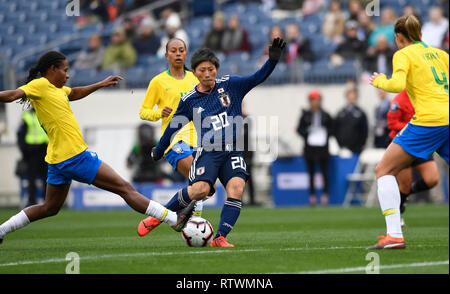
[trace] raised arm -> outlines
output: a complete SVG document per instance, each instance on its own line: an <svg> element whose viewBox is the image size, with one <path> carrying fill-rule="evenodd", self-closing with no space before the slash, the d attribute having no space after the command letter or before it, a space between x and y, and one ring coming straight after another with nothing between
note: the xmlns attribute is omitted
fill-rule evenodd
<svg viewBox="0 0 450 294"><path fill-rule="evenodd" d="M124 79L120 76L109 76L104 80L94 84L86 86L72 88L70 93L68 97L70 101L75 101L83 98L96 91L101 88L106 87L117 85L119 81Z"/></svg>
<svg viewBox="0 0 450 294"><path fill-rule="evenodd" d="M9 103L22 98L25 98L26 96L24 91L20 89L15 89L17 90L12 90L0 91L0 101L3 102Z"/></svg>
<svg viewBox="0 0 450 294"><path fill-rule="evenodd" d="M266 80L274 70L277 63L281 57L283 51L286 45L285 41L279 38L275 38L271 46L269 46L269 58L266 62L258 71L253 74L249 76L241 77L233 77L233 80L239 84L240 88L244 89L245 93L249 91Z"/></svg>

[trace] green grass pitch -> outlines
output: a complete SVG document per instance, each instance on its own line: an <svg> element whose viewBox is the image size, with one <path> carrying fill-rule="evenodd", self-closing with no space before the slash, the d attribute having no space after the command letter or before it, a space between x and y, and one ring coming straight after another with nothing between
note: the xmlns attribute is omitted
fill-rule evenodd
<svg viewBox="0 0 450 294"><path fill-rule="evenodd" d="M68 265L66 255L72 251L80 256L80 274L222 274L313 273L317 274L364 273L371 260L365 248L377 242L377 236L385 233L385 222L378 208L353 207L276 208L243 208L237 224L228 238L235 248L188 248L180 235L164 224L147 236L142 238L137 235L136 226L143 216L130 210L98 212L62 210L57 216L39 221L8 235L0 246L0 273L43 273L64 274ZM447 205L408 205L405 218L407 226L404 230L407 246L405 250L372 251L378 253L380 273L449 273L449 209ZM205 209L203 216L210 221L216 230L221 210ZM0 213L0 223L19 211L2 209Z"/></svg>

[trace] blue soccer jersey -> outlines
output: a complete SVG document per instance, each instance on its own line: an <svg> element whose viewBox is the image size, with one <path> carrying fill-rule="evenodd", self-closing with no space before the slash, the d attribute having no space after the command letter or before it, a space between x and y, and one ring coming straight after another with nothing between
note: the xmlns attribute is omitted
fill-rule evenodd
<svg viewBox="0 0 450 294"><path fill-rule="evenodd" d="M198 146L202 146L204 150L229 151L234 150L241 134L243 121L242 116L242 102L245 95L252 89L267 79L276 66L276 62L269 60L253 75L243 77L235 76L225 76L216 80L213 88L209 93L200 92L196 87L181 98L177 110L155 149L156 154L161 155L170 143L171 139L177 131L190 121L193 121L197 132Z"/></svg>

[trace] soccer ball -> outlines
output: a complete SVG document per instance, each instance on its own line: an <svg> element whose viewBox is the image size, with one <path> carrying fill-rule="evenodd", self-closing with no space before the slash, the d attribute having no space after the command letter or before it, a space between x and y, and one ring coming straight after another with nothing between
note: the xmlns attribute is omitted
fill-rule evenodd
<svg viewBox="0 0 450 294"><path fill-rule="evenodd" d="M182 236L188 246L193 247L204 247L208 245L211 240L213 236L213 229L209 221L200 217L194 217L189 220L185 226L182 231Z"/></svg>

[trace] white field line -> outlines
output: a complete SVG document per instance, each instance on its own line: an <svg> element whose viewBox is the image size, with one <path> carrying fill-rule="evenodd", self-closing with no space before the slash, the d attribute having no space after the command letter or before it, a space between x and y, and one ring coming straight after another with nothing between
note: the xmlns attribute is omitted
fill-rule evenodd
<svg viewBox="0 0 450 294"><path fill-rule="evenodd" d="M206 255L210 254L239 253L260 252L275 251L272 249L256 248L258 249L225 249L198 251L183 251L161 252L152 252L132 253L114 254L96 255L80 256L80 261L85 260L116 259L117 258L144 257L164 256L181 255ZM49 258L51 259L33 260L28 260L5 263L0 263L0 267L5 267L36 264L59 263L67 262L66 258ZM278 251L310 251L333 250L364 249L365 247L347 246L345 247L318 247L286 248L282 248ZM438 247L441 245L422 245L428 247ZM414 246L420 246L419 244Z"/></svg>
<svg viewBox="0 0 450 294"><path fill-rule="evenodd" d="M383 265L378 266L380 270L385 269L405 268L416 267L423 267L441 265L447 265L449 264L449 260L445 260L447 261L424 262L416 263L403 264ZM360 272L360 271L365 272L366 268L367 267L354 267L350 268L347 268L331 269L312 271L306 271L294 273L297 274L337 274L341 273Z"/></svg>

